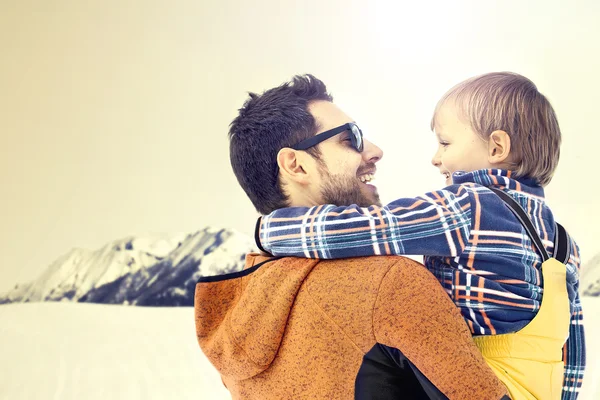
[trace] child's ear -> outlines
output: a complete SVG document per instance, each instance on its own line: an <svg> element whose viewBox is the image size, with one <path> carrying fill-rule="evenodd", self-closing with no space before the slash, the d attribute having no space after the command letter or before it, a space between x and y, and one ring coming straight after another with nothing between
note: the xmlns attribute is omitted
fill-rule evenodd
<svg viewBox="0 0 600 400"><path fill-rule="evenodd" d="M488 144L488 161L492 164L501 164L507 162L510 154L511 146L511 142L510 137L508 133L502 130L496 130L489 135Z"/></svg>
<svg viewBox="0 0 600 400"><path fill-rule="evenodd" d="M286 147L280 150L277 155L277 161L280 173L281 173L285 181L293 181L302 184L306 184L308 181L308 174L304 166L303 159L303 154L298 151Z"/></svg>

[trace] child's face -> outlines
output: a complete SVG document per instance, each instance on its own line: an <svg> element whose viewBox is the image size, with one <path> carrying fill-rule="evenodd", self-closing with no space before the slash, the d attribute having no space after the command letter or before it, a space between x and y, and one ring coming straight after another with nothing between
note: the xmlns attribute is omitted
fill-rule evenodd
<svg viewBox="0 0 600 400"><path fill-rule="evenodd" d="M488 159L488 143L484 140L475 132L472 129L468 123L462 121L457 108L452 101L449 101L441 107L436 117L436 123L434 127L434 131L437 137L439 143L437 151L432 160L432 164L439 169L442 174L446 177L445 183L448 185L452 184L452 173L459 171L464 171L468 172L480 169L493 168Z"/></svg>

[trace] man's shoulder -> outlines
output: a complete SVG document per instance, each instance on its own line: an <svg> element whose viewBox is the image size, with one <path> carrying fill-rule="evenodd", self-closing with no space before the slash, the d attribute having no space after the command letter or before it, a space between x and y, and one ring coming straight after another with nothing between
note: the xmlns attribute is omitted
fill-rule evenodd
<svg viewBox="0 0 600 400"><path fill-rule="evenodd" d="M363 266L369 266L375 268L386 268L394 265L405 266L419 266L424 267L422 263L406 256L388 255L383 256L366 256L335 259L327 260L319 259L319 260L304 258L300 258L300 260L304 260L307 262L317 262L319 267L323 268L338 267L346 266L351 267L362 265ZM298 263L299 258L295 257L276 257L278 263Z"/></svg>
<svg viewBox="0 0 600 400"><path fill-rule="evenodd" d="M399 285L406 281L439 284L423 264L409 257L392 255L388 256L373 256L357 257L329 260L325 260L291 257L271 257L256 253L246 255L246 268L249 272L259 267L265 271L271 269L282 269L293 271L305 268L308 274L304 276L312 281L320 281L331 280L337 282L345 279L356 280L366 279L373 282L382 280L387 277L393 280L397 280Z"/></svg>
<svg viewBox="0 0 600 400"><path fill-rule="evenodd" d="M373 256L357 257L329 260L300 259L293 257L284 257L277 260L279 265L311 263L316 263L311 273L312 278L322 279L325 276L330 276L337 280L343 277L356 278L364 277L377 280L377 277L383 278L390 273L396 277L401 276L407 279L422 276L426 279L433 276L422 263L405 256L388 255L384 256Z"/></svg>

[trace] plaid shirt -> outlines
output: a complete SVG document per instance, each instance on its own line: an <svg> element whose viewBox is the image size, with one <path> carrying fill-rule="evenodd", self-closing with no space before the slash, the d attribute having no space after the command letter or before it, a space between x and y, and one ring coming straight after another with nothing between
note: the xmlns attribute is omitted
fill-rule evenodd
<svg viewBox="0 0 600 400"><path fill-rule="evenodd" d="M555 229L554 216L545 202L543 189L531 179L511 179L511 171L493 169L453 174L453 185L415 198L401 198L382 207L372 206L364 209L355 205L344 207L324 205L309 208L299 207L280 209L262 218L258 234L262 247L274 255L281 255L327 259L380 255L425 255L424 265L434 274L460 310L473 335L491 335L515 332L527 325L535 316L541 304L543 289L540 267L542 260L522 225L500 198L486 187L493 186L506 191L527 211L548 252L553 255ZM567 267L567 285L572 313L569 337L563 349L565 368L562 399L576 399L582 382L585 366L585 344L582 309L579 296L579 278L580 258L578 246L574 244Z"/></svg>

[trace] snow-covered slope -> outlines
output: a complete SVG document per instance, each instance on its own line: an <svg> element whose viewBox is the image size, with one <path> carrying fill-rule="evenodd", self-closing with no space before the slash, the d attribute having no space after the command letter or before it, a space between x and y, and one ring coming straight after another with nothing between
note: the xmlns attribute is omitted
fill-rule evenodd
<svg viewBox="0 0 600 400"><path fill-rule="evenodd" d="M0 298L0 303L47 301L71 301L145 305L192 305L194 284L200 276L213 275L241 269L245 253L253 250L254 244L251 238L232 230L207 228L192 234L181 234L172 236L160 235L144 237L130 237L114 241L95 251L80 249L74 249L58 259L47 268L38 279L28 284L20 285Z"/></svg>
<svg viewBox="0 0 600 400"><path fill-rule="evenodd" d="M584 294L590 296L600 296L600 252L588 262L582 265L581 284L581 289Z"/></svg>
<svg viewBox="0 0 600 400"><path fill-rule="evenodd" d="M36 303L0 305L0 353L2 360L0 367L0 399L37 400L60 399L105 400L146 400L150 399L209 400L231 399L218 374L199 349L195 333L193 309L189 307L169 308L143 307L125 307L97 304L47 303ZM600 400L600 297L583 297L583 303L586 313L586 331L588 339L588 367L580 400Z"/></svg>
<svg viewBox="0 0 600 400"><path fill-rule="evenodd" d="M210 400L231 399L217 372L204 356L196 342L193 309L189 307L168 308L111 306L98 304L41 302L35 303L0 305L0 353L2 360L0 367L0 399L7 400L105 400L147 400L151 399Z"/></svg>

